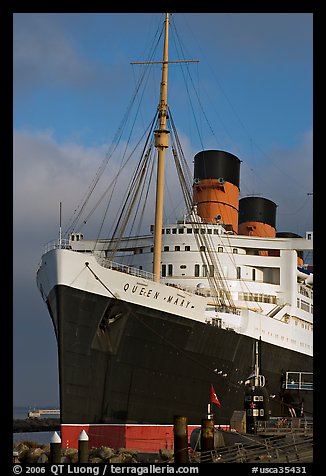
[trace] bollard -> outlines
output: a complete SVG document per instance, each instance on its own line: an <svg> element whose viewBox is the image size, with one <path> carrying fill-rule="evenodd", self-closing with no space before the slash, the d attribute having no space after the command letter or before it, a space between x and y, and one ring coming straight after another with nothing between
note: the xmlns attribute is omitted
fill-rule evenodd
<svg viewBox="0 0 326 476"><path fill-rule="evenodd" d="M60 464L61 462L61 439L57 432L55 431L50 441L50 463L56 464Z"/></svg>
<svg viewBox="0 0 326 476"><path fill-rule="evenodd" d="M212 462L212 452L214 449L214 420L210 418L202 419L201 432L201 462Z"/></svg>
<svg viewBox="0 0 326 476"><path fill-rule="evenodd" d="M181 416L174 416L174 464L185 464L189 463L188 446L188 436L187 417Z"/></svg>
<svg viewBox="0 0 326 476"><path fill-rule="evenodd" d="M13 463L15 464L19 463L19 459L18 458L19 454L17 450L13 450Z"/></svg>
<svg viewBox="0 0 326 476"><path fill-rule="evenodd" d="M89 438L85 430L84 431L83 429L78 438L78 462L81 463L88 463L88 458L89 454L88 449L88 444Z"/></svg>

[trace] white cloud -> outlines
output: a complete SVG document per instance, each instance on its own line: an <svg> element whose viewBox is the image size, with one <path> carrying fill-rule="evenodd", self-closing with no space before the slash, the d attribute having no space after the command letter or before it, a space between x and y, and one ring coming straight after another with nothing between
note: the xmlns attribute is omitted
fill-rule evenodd
<svg viewBox="0 0 326 476"><path fill-rule="evenodd" d="M312 230L312 197L306 194L313 192L313 133L311 129L304 136L299 138L294 147L285 149L275 148L269 151L258 151L254 167L246 162L242 164L241 196L256 195L270 199L277 204L277 231L290 231L304 236L305 231Z"/></svg>

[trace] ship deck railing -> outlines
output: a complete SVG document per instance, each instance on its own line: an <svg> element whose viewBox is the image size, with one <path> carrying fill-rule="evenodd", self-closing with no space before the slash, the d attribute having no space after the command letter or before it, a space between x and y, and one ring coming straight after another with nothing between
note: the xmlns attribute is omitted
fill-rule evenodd
<svg viewBox="0 0 326 476"><path fill-rule="evenodd" d="M277 418L272 418L266 421L258 421L256 427L256 433L262 436L279 436L289 434L294 434L307 436L311 436L313 433L313 418L298 417L290 418L279 417Z"/></svg>
<svg viewBox="0 0 326 476"><path fill-rule="evenodd" d="M200 456L200 462L223 463L275 463L312 462L313 458L313 437L304 438L293 435L287 443L283 439L275 438L266 439L259 444L251 444L235 443L235 445L216 448L214 450L202 452Z"/></svg>
<svg viewBox="0 0 326 476"><path fill-rule="evenodd" d="M200 459L200 462L223 463L271 463L312 462L313 458L313 437L301 437L293 434L287 439L276 437L267 438L260 441L256 440L256 443L250 444L236 443L233 445L217 447L213 450L197 453L197 459ZM191 459L195 459L193 456Z"/></svg>
<svg viewBox="0 0 326 476"><path fill-rule="evenodd" d="M44 245L44 249L43 254L55 249L72 249L69 239L65 239L57 240L59 239L55 240L52 240L48 242Z"/></svg>
<svg viewBox="0 0 326 476"><path fill-rule="evenodd" d="M107 258L99 257L96 256L96 259L99 264L104 267L110 269L125 273L129 275L131 275L149 280L154 281L154 274L150 272L126 265L112 261Z"/></svg>
<svg viewBox="0 0 326 476"><path fill-rule="evenodd" d="M313 373L311 372L301 372L297 371L299 372L286 372L284 387L285 389L294 390L308 390L312 391L313 389Z"/></svg>

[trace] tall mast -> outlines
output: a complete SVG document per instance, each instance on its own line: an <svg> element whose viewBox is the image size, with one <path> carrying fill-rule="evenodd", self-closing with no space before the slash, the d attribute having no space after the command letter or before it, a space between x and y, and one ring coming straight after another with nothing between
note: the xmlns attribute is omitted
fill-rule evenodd
<svg viewBox="0 0 326 476"><path fill-rule="evenodd" d="M166 128L167 112L167 94L168 72L168 43L169 21L169 13L166 13L165 22L164 48L163 52L162 71L162 76L160 88L160 100L158 108L159 112L159 129L154 132L155 138L155 146L158 152L157 177L156 202L155 215L154 242L153 267L154 280L159 283L160 279L161 257L162 241L163 207L164 183L164 173L165 151L168 146L168 136L169 132Z"/></svg>
<svg viewBox="0 0 326 476"><path fill-rule="evenodd" d="M162 62L158 61L134 62L130 64L157 64L162 63L162 75L160 89L160 99L158 107L159 124L159 128L154 131L155 143L158 153L157 175L156 196L155 218L154 239L153 268L154 281L159 282L160 280L161 263L162 241L163 207L164 183L164 173L165 151L168 146L168 136L169 132L166 128L167 116L167 94L168 72L168 45L169 23L169 13L166 13L165 20L165 28L164 41L163 58ZM198 60L177 60L169 62L176 63L181 63L198 62Z"/></svg>

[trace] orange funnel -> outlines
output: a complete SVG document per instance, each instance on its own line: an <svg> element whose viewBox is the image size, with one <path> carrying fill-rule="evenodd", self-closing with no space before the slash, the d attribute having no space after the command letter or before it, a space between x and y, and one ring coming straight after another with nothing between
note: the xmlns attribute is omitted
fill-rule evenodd
<svg viewBox="0 0 326 476"><path fill-rule="evenodd" d="M241 235L265 237L275 237L276 233L276 209L277 205L272 201L262 197L246 197L239 200L239 234Z"/></svg>
<svg viewBox="0 0 326 476"><path fill-rule="evenodd" d="M237 234L238 228L239 184L240 166L240 160L234 155L224 151L216 150L200 151L195 155L194 164L193 204L197 206L197 212L204 223L216 223L217 221L226 225Z"/></svg>

